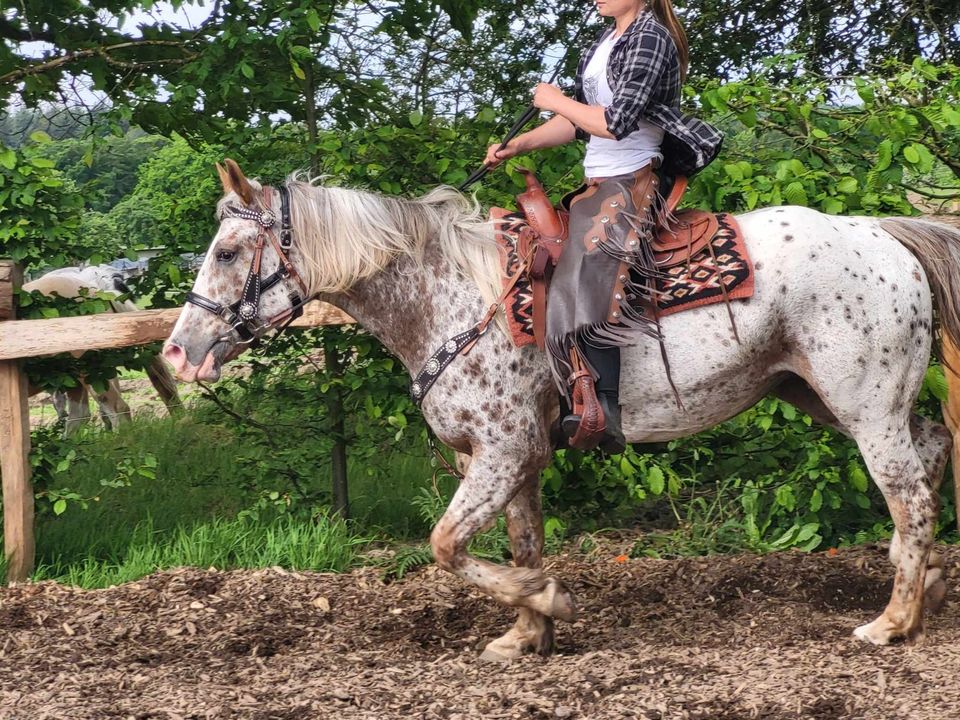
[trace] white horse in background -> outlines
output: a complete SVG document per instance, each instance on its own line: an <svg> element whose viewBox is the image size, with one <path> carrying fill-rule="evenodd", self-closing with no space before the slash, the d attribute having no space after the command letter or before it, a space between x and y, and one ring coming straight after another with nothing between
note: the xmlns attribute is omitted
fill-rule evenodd
<svg viewBox="0 0 960 720"><path fill-rule="evenodd" d="M64 436L69 435L90 419L89 398L91 394L96 400L107 427L115 428L130 419L130 408L123 399L116 379L109 380L105 392L97 392L87 384L83 378L77 378L77 387L52 393L53 403L59 417L66 418ZM52 271L23 285L25 291L38 291L47 296L59 295L64 298L81 298L84 291L91 295L96 292L131 294L121 274L110 265L98 265L85 268L67 267ZM147 375L169 412L173 413L181 405L176 382L164 362L158 357L154 357L146 369ZM130 299L110 301L112 312L127 312L140 310ZM40 392L40 388L30 387L30 395Z"/></svg>

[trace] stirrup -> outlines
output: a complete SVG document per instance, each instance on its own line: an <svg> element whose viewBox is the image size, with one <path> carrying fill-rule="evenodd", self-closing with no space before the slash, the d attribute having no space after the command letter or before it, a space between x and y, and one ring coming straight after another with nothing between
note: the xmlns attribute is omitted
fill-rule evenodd
<svg viewBox="0 0 960 720"><path fill-rule="evenodd" d="M574 371L569 378L572 388L572 412L562 420L561 425L568 437L568 444L575 449L586 451L596 448L604 435L606 424L603 410L596 395L593 377L583 362L577 349L571 348L571 364ZM576 422L576 429L571 435L568 431Z"/></svg>

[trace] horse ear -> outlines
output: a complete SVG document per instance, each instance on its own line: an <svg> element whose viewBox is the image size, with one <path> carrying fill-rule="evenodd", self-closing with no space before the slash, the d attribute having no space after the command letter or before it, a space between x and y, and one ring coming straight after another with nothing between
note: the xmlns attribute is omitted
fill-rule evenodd
<svg viewBox="0 0 960 720"><path fill-rule="evenodd" d="M214 163L225 194L231 192L231 186L228 171L219 163Z"/></svg>
<svg viewBox="0 0 960 720"><path fill-rule="evenodd" d="M246 205L252 204L254 197L254 192L249 182L236 162L230 158L226 158L225 162L227 178L229 185L228 191L231 190L237 193Z"/></svg>

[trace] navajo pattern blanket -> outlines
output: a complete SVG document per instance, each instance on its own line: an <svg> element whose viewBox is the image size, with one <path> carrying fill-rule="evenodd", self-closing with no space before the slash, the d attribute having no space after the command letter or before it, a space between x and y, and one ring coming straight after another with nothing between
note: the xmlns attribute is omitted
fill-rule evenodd
<svg viewBox="0 0 960 720"><path fill-rule="evenodd" d="M693 308L725 301L722 284L729 300L750 298L753 294L755 285L753 267L738 225L734 217L726 213L717 213L718 229L711 242L712 250L706 247L686 262L662 271L664 276L655 280L658 294L656 314L661 317ZM533 295L530 281L522 275L504 302L506 318L513 342L518 347L534 343L533 318ZM522 213L511 213L502 218L498 225L497 239L504 267L504 285L515 274L523 260L517 252L517 241L526 223ZM652 314L652 309L639 307L647 315Z"/></svg>

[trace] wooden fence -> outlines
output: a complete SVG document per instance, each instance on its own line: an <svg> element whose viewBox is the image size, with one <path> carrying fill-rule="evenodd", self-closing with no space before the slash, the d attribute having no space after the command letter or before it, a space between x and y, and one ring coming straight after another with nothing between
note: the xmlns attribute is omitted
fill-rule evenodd
<svg viewBox="0 0 960 720"><path fill-rule="evenodd" d="M30 478L30 437L27 379L21 367L23 358L61 353L127 347L162 340L169 336L182 308L35 320L16 320L15 290L19 287L21 275L17 266L9 261L0 260L0 473L2 485L4 548L7 561L7 581L22 581L28 578L34 567L34 494ZM353 319L338 309L325 303L313 302L304 307L304 314L291 324L291 328L311 328L326 325L353 323Z"/></svg>

